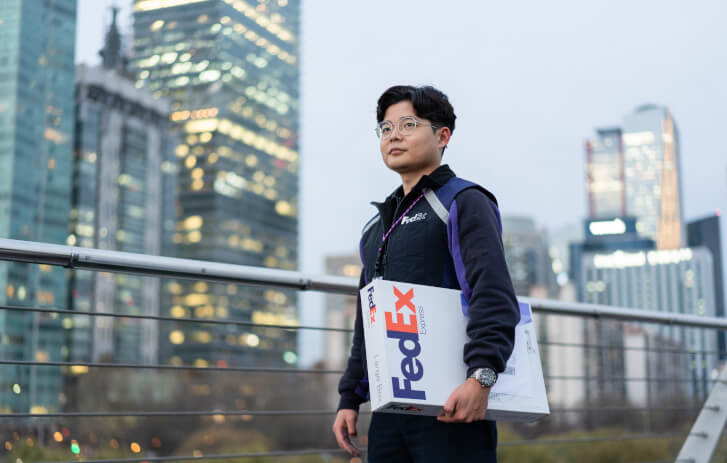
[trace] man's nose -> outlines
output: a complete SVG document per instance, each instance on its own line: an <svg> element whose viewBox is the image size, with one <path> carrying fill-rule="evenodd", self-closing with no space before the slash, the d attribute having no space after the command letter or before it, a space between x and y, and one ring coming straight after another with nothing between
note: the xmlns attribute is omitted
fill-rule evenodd
<svg viewBox="0 0 727 463"><path fill-rule="evenodd" d="M397 140L402 138L402 135L400 131L399 130L398 126L394 125L392 129L391 135L389 137L390 140L398 139Z"/></svg>

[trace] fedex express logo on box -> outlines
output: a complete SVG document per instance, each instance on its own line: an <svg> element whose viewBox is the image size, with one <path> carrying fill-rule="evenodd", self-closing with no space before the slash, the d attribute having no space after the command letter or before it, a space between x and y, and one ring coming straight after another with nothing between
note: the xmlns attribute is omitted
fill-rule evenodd
<svg viewBox="0 0 727 463"><path fill-rule="evenodd" d="M393 289L396 301L394 310L385 310L385 321L387 337L398 341L398 347L403 356L401 363L401 373L404 379L400 382L400 377L392 375L393 397L426 400L426 391L413 389L412 382L420 381L424 373L422 363L417 357L421 351L421 346L419 340L418 325L416 308L413 302L414 294L413 287L403 294L395 285Z"/></svg>

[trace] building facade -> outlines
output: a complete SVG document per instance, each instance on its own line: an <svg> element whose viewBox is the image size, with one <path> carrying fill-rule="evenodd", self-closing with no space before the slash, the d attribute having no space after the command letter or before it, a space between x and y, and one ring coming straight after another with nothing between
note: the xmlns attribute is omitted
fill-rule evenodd
<svg viewBox="0 0 727 463"><path fill-rule="evenodd" d="M724 281L720 224L720 215L715 215L692 221L687 224L688 246L693 247L702 246L707 248L711 253L714 266L714 279L715 283L714 288L715 316L720 317L725 317L726 313L724 294ZM721 360L727 359L727 334L723 331L718 332L719 356Z"/></svg>
<svg viewBox="0 0 727 463"><path fill-rule="evenodd" d="M509 271L516 294L520 296L529 296L533 290L538 291L541 297L553 296L557 290L554 270L547 243L547 238L544 231L537 229L534 221L531 217L511 216L503 216L502 220L504 252ZM545 288L545 294L542 293L541 288Z"/></svg>
<svg viewBox="0 0 727 463"><path fill-rule="evenodd" d="M357 296L327 293L325 297L325 313L323 326L333 328L352 329L355 323L357 304ZM323 332L324 340L323 368L332 370L344 369L351 349L353 332L341 331ZM358 253L329 256L325 259L325 270L327 275L343 276L353 278L359 278L361 271L361 260ZM331 408L337 408L339 397L337 388L340 377L336 375L329 375L326 379L326 397Z"/></svg>
<svg viewBox="0 0 727 463"><path fill-rule="evenodd" d="M655 105L643 105L625 116L623 130L624 170L626 190L626 214L637 217L637 233L655 240L658 249L676 249L686 244L682 212L680 156L678 131L673 116L667 107Z"/></svg>
<svg viewBox="0 0 727 463"><path fill-rule="evenodd" d="M576 284L576 294L579 301L584 301L586 288L581 284L583 268L582 261L584 254L605 253L620 251L649 251L655 249L655 244L653 240L640 236L636 230L637 219L633 217L612 217L614 218L590 219L585 219L583 228L584 240L572 242L569 247L571 280Z"/></svg>
<svg viewBox="0 0 727 463"><path fill-rule="evenodd" d="M73 168L71 226L68 244L91 248L157 255L169 253L175 223L176 160L174 154L176 143L170 132L170 102L154 98L149 91L135 88L135 82L126 74L114 12L114 17L103 52L103 65L95 67L79 65L76 72L76 136ZM158 322L102 317L75 316L71 330L70 359L81 361L115 361L123 363L158 363ZM73 271L70 280L69 306L74 310L139 315L159 315L160 297L160 279L102 272Z"/></svg>
<svg viewBox="0 0 727 463"><path fill-rule="evenodd" d="M0 137L0 237L63 244L68 236L68 216L70 208L70 186L74 109L73 102L75 33L76 27L76 0L56 0L38 1L6 0L0 3ZM60 318L47 315L0 310L0 358L21 360L62 361L64 333ZM61 369L18 366L0 366L0 410L18 412L42 412L57 410L63 402ZM0 305L64 307L67 286L65 269L58 267L0 263Z"/></svg>
<svg viewBox="0 0 727 463"><path fill-rule="evenodd" d="M608 253L585 253L582 257L582 268L581 283L585 289L584 302L681 314L715 316L713 262L711 253L707 248L699 247L673 250L619 251ZM687 383L686 392L693 397L705 397L714 371L717 367L717 333L713 330L689 329L681 327L659 325L647 328L662 339L684 346L687 369L679 381ZM609 333L591 333L590 339L607 340L609 344L624 342L617 328ZM625 363L619 358L607 359L602 369L608 373L611 368L621 369Z"/></svg>
<svg viewBox="0 0 727 463"><path fill-rule="evenodd" d="M586 141L586 163L587 175L586 184L588 196L589 218L599 218L621 216L626 215L625 195L624 162L622 139L622 133L620 128L596 129L596 136Z"/></svg>
<svg viewBox="0 0 727 463"><path fill-rule="evenodd" d="M178 161L179 214L174 237L181 257L290 270L298 268L298 225L299 29L300 1L249 2L242 0L135 0L134 5L134 58L131 63L138 86L172 101L171 118L180 141L175 151ZM162 335L161 358L173 363L286 365L296 363L296 334L291 331L252 328L241 333L228 333L224 327L178 324ZM164 315L241 320L264 324L297 324L296 292L181 281L167 283L171 303L163 307Z"/></svg>
<svg viewBox="0 0 727 463"><path fill-rule="evenodd" d="M639 234L654 241L659 249L675 249L687 244L683 220L680 179L680 156L678 132L673 116L667 107L649 104L640 106L625 116L622 128L596 129L596 136L586 141L586 182L590 219L628 216L637 218L636 229Z"/></svg>

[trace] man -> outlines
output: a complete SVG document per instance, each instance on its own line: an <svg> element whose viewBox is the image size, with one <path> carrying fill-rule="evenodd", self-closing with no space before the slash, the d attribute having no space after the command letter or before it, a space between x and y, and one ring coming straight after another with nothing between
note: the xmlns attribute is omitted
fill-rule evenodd
<svg viewBox="0 0 727 463"><path fill-rule="evenodd" d="M394 86L385 91L377 102L377 129L382 157L386 166L400 175L402 184L382 203L374 203L380 212L364 227L360 248L363 267L359 284L360 288L375 278L435 286L462 289L468 315L467 334L471 340L463 348L463 358L468 367L467 379L450 394L439 417L430 417L381 413L373 413L368 436L368 459L369 463L388 462L496 461L497 432L494 421L484 421L489 391L498 373L502 372L513 348L515 327L519 320L519 311L504 256L496 198L484 188L459 180L447 165L441 165L442 156L454 129L456 115L445 94L432 87ZM338 444L353 456L360 453L350 438L357 435L356 426L359 405L368 399L368 384L360 298L359 297L352 347L346 370L339 384L340 404L333 428ZM436 193L460 184L448 210L438 201Z"/></svg>

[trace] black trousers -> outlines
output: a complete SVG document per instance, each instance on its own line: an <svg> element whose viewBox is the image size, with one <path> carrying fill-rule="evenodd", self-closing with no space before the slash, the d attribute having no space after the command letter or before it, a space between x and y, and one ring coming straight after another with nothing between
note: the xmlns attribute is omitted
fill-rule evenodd
<svg viewBox="0 0 727 463"><path fill-rule="evenodd" d="M471 423L444 423L437 421L436 417L416 416L399 414L373 413L368 434L368 463L410 463L473 462L496 463L497 432L495 422L491 421L479 421Z"/></svg>

